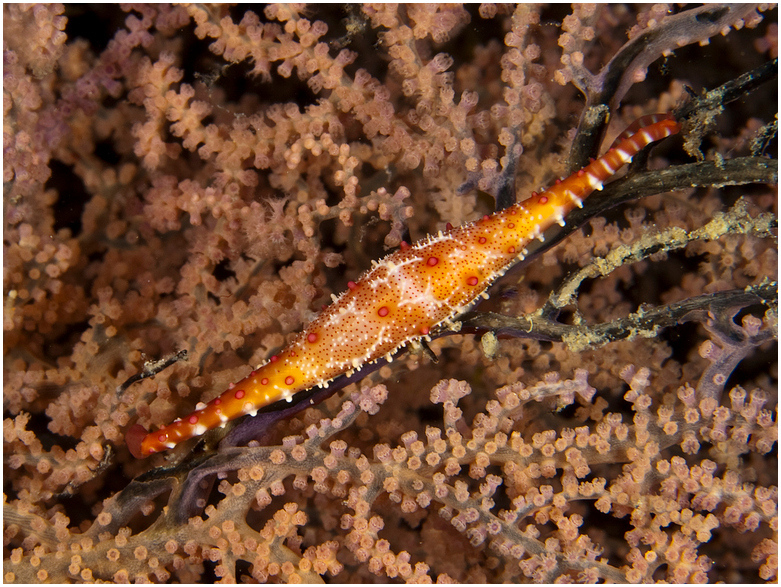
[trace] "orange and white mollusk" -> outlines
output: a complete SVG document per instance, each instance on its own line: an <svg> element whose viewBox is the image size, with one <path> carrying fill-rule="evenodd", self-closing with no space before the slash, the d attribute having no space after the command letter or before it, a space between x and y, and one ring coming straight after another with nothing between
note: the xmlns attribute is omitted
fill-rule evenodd
<svg viewBox="0 0 781 587"><path fill-rule="evenodd" d="M641 119L645 125L627 136L623 135L609 151L581 170L545 191L509 208L478 220L425 238L412 245L402 244L401 248L378 262L359 281L348 283L348 289L307 326L286 348L206 405L201 405L193 413L143 437L127 441L132 453L143 457L171 448L184 441L246 414L254 415L259 409L279 400L291 401L294 395L315 386L327 386L332 379L393 353L404 345L425 339L436 326L449 321L471 306L491 284L526 253L525 246L555 223L563 226L568 213L626 164L645 146L678 132L681 126L670 115Z"/></svg>

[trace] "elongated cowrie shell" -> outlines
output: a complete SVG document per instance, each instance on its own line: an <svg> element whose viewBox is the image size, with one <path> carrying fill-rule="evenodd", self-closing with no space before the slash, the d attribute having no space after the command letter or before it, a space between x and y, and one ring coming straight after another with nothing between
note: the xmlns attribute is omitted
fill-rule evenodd
<svg viewBox="0 0 781 587"><path fill-rule="evenodd" d="M639 151L649 144L679 132L680 124L669 115L654 115L640 120L636 129L621 135L611 149L581 170L545 191L500 212L404 246L378 262L372 262L372 268L338 297L281 352L221 395L188 416L143 437L136 425L127 434L128 445L134 455L146 456L174 447L179 443L281 399L292 401L294 394L318 385L324 386L335 377L352 372L384 356L389 359L395 351L407 344L416 344L442 322L448 323L482 296L490 284L527 253L525 246L535 238L544 240L544 231L555 223L563 224L567 214L620 169Z"/></svg>

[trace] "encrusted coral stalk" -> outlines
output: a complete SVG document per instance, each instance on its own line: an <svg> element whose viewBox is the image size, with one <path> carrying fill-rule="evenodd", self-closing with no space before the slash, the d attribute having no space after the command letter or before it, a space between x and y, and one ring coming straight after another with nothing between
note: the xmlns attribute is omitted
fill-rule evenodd
<svg viewBox="0 0 781 587"><path fill-rule="evenodd" d="M474 303L498 277L526 254L525 246L555 223L564 224L565 215L625 165L639 151L649 144L678 132L680 126L671 116L662 115L641 121L645 126L621 140L604 155L576 173L543 192L500 212L422 240L411 246L403 243L401 248L380 261L356 283L348 282L348 288L281 352L206 405L202 405L192 414L149 434L137 425L128 434L128 446L135 455L143 457L171 448L184 441L246 414L255 415L260 408L280 400L292 401L294 394L317 385L324 386L333 378L393 353L401 347L427 337L433 328L450 320Z"/></svg>

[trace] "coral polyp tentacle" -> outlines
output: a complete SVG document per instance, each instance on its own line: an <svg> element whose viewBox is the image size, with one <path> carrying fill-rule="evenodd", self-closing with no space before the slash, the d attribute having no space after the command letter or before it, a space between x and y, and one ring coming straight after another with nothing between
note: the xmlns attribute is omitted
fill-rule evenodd
<svg viewBox="0 0 781 587"><path fill-rule="evenodd" d="M525 254L525 245L535 238L544 239L543 233L555 223L563 225L567 214L595 190L601 190L603 184L646 145L679 132L680 126L669 114L648 119L635 131L620 138L609 151L578 172L520 203L474 222L423 239L413 245L406 245L375 264L357 283L349 282L347 291L337 298L282 351L208 404L199 406L193 413L139 439L138 429L127 439L134 454L146 456L171 448L184 441L246 414L254 415L260 408L283 399L291 402L296 393L328 382L338 376L393 353L401 347L427 337L434 327L453 318L471 306L492 283Z"/></svg>

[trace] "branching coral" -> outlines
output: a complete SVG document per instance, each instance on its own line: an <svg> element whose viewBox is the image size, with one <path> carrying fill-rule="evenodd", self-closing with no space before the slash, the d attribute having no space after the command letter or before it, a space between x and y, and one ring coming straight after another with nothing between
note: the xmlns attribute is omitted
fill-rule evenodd
<svg viewBox="0 0 781 587"><path fill-rule="evenodd" d="M144 5L93 8L5 5L4 24L4 575L6 581L371 581L757 581L777 581L777 245L777 93L773 82L777 11L749 5L532 7L364 5L355 7ZM657 146L535 248L525 263L493 287L490 299L460 319L461 331L440 331L430 346L342 381L334 396L287 419L272 412L143 462L130 457L122 438L134 422L155 428L213 398L276 350L389 247L494 211L578 168L640 115L673 110L684 121L683 138Z"/></svg>

